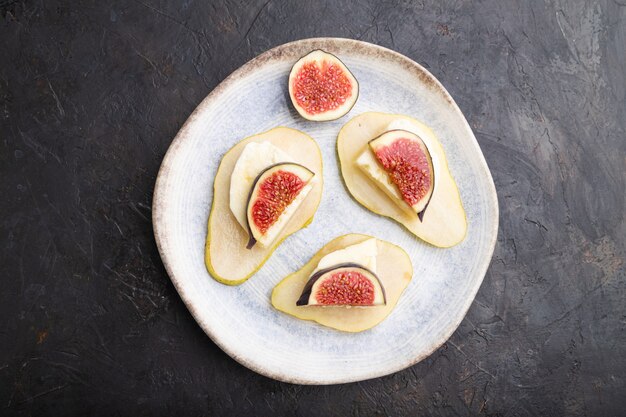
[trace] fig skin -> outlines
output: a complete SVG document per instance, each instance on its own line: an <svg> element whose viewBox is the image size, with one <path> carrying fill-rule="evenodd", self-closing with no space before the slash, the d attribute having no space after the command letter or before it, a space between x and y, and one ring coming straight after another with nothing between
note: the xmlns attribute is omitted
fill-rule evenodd
<svg viewBox="0 0 626 417"><path fill-rule="evenodd" d="M383 297L383 305L386 304L386 296L384 287L375 273L361 265L356 263L341 263L318 271L313 274L305 286L301 296L296 303L296 305L301 306L308 305L309 300L313 286L321 277L335 270L347 268L359 269L367 272L377 281L378 285L381 289ZM367 307L371 305L363 305L363 307Z"/></svg>
<svg viewBox="0 0 626 417"><path fill-rule="evenodd" d="M343 61L333 54L321 49L315 49L300 58L291 68L288 80L288 90L290 99L294 107L300 116L307 120L314 121L329 121L336 120L344 116L351 111L358 100L360 92L360 86L358 80ZM295 98L295 93L293 87L293 82L296 75L308 58L317 53L331 60L336 61L346 74L352 86L353 96L350 97L351 103L347 104L345 103L337 109L315 114L309 114L298 104Z"/></svg>

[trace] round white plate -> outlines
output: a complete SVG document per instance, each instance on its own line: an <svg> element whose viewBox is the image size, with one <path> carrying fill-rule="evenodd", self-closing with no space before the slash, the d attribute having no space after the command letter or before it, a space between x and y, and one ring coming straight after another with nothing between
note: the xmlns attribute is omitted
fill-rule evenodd
<svg viewBox="0 0 626 417"><path fill-rule="evenodd" d="M164 159L157 179L153 203L153 221L157 244L164 264L177 290L196 320L213 341L237 361L260 374L283 381L307 384L330 384L363 380L393 373L420 361L445 342L461 322L475 296L490 262L496 240L498 221L498 206L494 184L478 144L462 113L442 85L425 69L403 55L375 45L349 39L319 38L292 42L267 51L244 65L222 82L196 109L175 138ZM230 287L213 280L205 268L204 253L207 221L212 199L213 179L223 154L241 139L277 126L288 126L304 131L317 141L323 153L325 186L322 201L311 225L288 238L255 276L240 286ZM366 111L406 114L423 121L435 131L446 152L451 171L459 187L469 224L467 237L461 244L449 249L438 249L420 241L392 220L373 214L352 199L342 183L336 152L336 136L341 126L351 118ZM411 257L414 268L413 280L388 318L373 329L357 334L344 333L306 321L302 321L274 310L270 303L271 290L280 280L298 269L326 243L335 237L348 233L363 233L381 238L401 246ZM317 48L334 53L349 67L360 83L360 96L354 108L343 118L330 122L308 122L298 116L288 97L287 81L290 68L298 58Z"/></svg>

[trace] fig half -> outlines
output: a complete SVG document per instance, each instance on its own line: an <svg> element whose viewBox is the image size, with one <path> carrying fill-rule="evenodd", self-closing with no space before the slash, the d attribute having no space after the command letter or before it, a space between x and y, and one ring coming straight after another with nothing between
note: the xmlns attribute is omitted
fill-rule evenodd
<svg viewBox="0 0 626 417"><path fill-rule="evenodd" d="M437 247L451 247L464 240L467 230L467 219L456 183L449 170L445 152L433 131L426 125L408 116L371 112L367 112L353 118L342 127L337 138L337 151L340 163L342 177L349 192L359 203L375 213L389 217L398 222L419 238ZM357 160L367 149L371 140L391 130L404 130L416 134L426 145L432 160L436 183L428 204L428 213L421 221L415 211L404 209L390 198L357 164Z"/></svg>
<svg viewBox="0 0 626 417"><path fill-rule="evenodd" d="M336 306L373 306L386 304L384 288L375 273L356 263L343 263L315 272L305 286L301 295L295 305L301 306L305 305Z"/></svg>
<svg viewBox="0 0 626 417"><path fill-rule="evenodd" d="M289 92L291 100L295 108L301 116L308 120L317 121L326 121L338 119L348 113L357 101L359 90L358 81L338 57L321 50L314 50L297 61L291 70L289 78Z"/></svg>
<svg viewBox="0 0 626 417"><path fill-rule="evenodd" d="M309 136L295 129L279 127L247 138L231 148L223 157L214 178L213 199L208 222L208 230L205 251L205 264L211 276L218 281L230 285L239 285L252 276L266 261L285 238L311 223L321 199L323 184L321 152L316 142ZM307 167L316 174L317 180L312 182L312 188L308 195L273 241L266 247L256 245L250 249L245 249L249 239L248 231L240 225L230 208L230 193L231 175L238 159L246 145L251 142L261 143L265 141L269 142L291 157L293 162Z"/></svg>
<svg viewBox="0 0 626 417"><path fill-rule="evenodd" d="M399 204L406 203L417 215L422 222L425 211L432 196L435 185L435 175L432 157L427 147L420 137L413 133L403 130L393 130L384 133L369 142L369 146L381 166L387 174L392 183L396 186L401 198ZM384 186L383 191L388 190Z"/></svg>
<svg viewBox="0 0 626 417"><path fill-rule="evenodd" d="M249 235L249 240L246 248L250 249L258 242L265 247L272 243L304 200L311 189L309 183L315 174L307 168L301 165L293 163L278 163L267 168L258 175L253 184L248 197L247 210L247 224Z"/></svg>
<svg viewBox="0 0 626 417"><path fill-rule="evenodd" d="M278 310L303 320L311 320L328 327L347 332L359 332L372 328L384 320L393 310L402 294L412 279L413 270L410 258L402 248L377 238L376 275L385 293L386 304L370 306L365 308L331 307L325 307L317 305L296 305L321 259L329 254L373 238L367 235L357 234L348 234L337 238L328 243L314 255L312 259L299 270L283 279L273 290L271 300L274 307Z"/></svg>

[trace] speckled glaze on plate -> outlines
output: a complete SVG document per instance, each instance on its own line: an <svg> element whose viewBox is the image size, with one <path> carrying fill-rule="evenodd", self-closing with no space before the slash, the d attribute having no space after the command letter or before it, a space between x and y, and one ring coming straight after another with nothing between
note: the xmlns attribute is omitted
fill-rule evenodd
<svg viewBox="0 0 626 417"><path fill-rule="evenodd" d="M328 384L352 382L381 376L401 370L425 358L447 340L463 319L483 279L495 246L498 222L498 206L493 180L474 136L462 113L442 85L422 67L403 55L375 45L348 39L318 38L298 41L279 46L262 54L241 67L215 88L191 115L174 140L164 159L156 183L153 204L153 220L156 240L164 264L177 290L198 323L212 340L237 361L260 374L283 381L306 384ZM213 179L222 155L239 140L277 126L287 126L301 130L316 139L323 153L325 187L322 201L311 225L288 238L254 277L240 286L231 287L218 283L209 276L204 263L204 249L207 221L211 204ZM336 137L341 126L351 118L366 111L406 114L423 121L435 131L446 152L451 171L459 187L469 224L467 236L461 244L449 249L438 249L422 242L393 221L370 212L352 199L342 183L336 153ZM270 297L273 287L284 277L300 268L325 244L336 237L348 233L362 233L382 238L402 247L410 255L414 269L414 278L389 317L373 329L357 334L344 333L282 314L271 307ZM299 57L318 47L336 55L352 70L360 84L360 97L352 111L340 119L332 122L308 122L298 116L288 98L287 81L290 68Z"/></svg>

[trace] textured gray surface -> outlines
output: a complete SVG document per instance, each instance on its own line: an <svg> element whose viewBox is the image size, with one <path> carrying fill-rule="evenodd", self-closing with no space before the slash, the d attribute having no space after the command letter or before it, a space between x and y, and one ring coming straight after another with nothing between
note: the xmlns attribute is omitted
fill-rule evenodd
<svg viewBox="0 0 626 417"><path fill-rule="evenodd" d="M0 189L2 290L0 294L0 414L168 415L185 408L187 415L546 415L625 415L626 335L625 233L626 143L626 6L619 0L600 2L437 2L368 1L358 8L348 2L161 2L145 0L109 4L2 0L0 31ZM257 375L237 364L210 342L185 309L159 262L149 220L152 188L162 156L188 114L221 79L258 53L289 40L314 36L341 36L358 38L392 48L423 64L447 87L471 123L494 176L500 203L500 233L492 265L468 315L450 341L425 361L405 371L381 379L333 387L304 387L279 383Z"/></svg>

